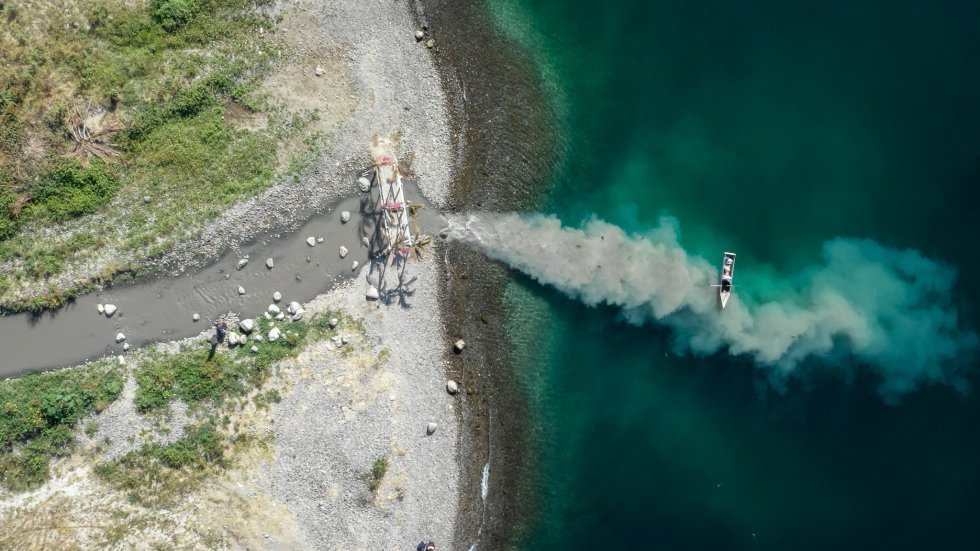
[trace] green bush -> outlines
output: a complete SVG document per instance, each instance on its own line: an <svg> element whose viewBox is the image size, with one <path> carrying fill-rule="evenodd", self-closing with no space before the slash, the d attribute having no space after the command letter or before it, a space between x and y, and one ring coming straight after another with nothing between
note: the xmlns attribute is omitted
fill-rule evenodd
<svg viewBox="0 0 980 551"><path fill-rule="evenodd" d="M374 461L368 483L371 491L373 492L377 490L387 471L389 466L388 458L381 456Z"/></svg>
<svg viewBox="0 0 980 551"><path fill-rule="evenodd" d="M187 23L195 14L197 7L197 3L193 0L151 0L150 7L152 17L162 27L169 32L173 32Z"/></svg>
<svg viewBox="0 0 980 551"><path fill-rule="evenodd" d="M52 172L38 182L31 191L30 205L26 208L32 216L42 218L46 216L58 221L64 221L93 212L110 201L120 184L103 161L96 161L87 167L82 167L78 161L73 159L66 159Z"/></svg>
<svg viewBox="0 0 980 551"><path fill-rule="evenodd" d="M17 196L5 186L2 178L0 178L0 240L3 240L15 234L18 228L17 222L14 216L14 207Z"/></svg>

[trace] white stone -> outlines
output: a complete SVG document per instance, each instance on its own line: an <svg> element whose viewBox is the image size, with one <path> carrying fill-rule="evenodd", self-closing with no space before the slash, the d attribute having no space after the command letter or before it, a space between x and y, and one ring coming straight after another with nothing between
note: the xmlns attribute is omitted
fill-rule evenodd
<svg viewBox="0 0 980 551"><path fill-rule="evenodd" d="M448 380L447 383L446 388L448 393L452 395L454 395L458 393L458 386L456 382L452 380Z"/></svg>
<svg viewBox="0 0 980 551"><path fill-rule="evenodd" d="M275 327L270 330L268 334L268 338L269 342L273 342L280 338L281 334L280 330Z"/></svg>
<svg viewBox="0 0 980 551"><path fill-rule="evenodd" d="M350 341L349 337L345 335L341 337L341 343L345 345L349 343Z"/></svg>
<svg viewBox="0 0 980 551"><path fill-rule="evenodd" d="M274 262L273 258L269 257L271 258L267 258L265 263L267 268L271 270L274 266Z"/></svg>
<svg viewBox="0 0 980 551"><path fill-rule="evenodd" d="M116 306L112 304L106 304L104 307L104 312L107 317L112 317L117 310L117 306Z"/></svg>
<svg viewBox="0 0 980 551"><path fill-rule="evenodd" d="M340 217L342 223L347 223L350 219L352 214L348 211L342 211Z"/></svg>
<svg viewBox="0 0 980 551"><path fill-rule="evenodd" d="M362 245L366 247L370 247L370 241L368 237L367 236L363 236L361 240Z"/></svg>
<svg viewBox="0 0 980 551"><path fill-rule="evenodd" d="M243 295L245 294L245 290L242 286L238 286L237 291L239 295Z"/></svg>
<svg viewBox="0 0 980 551"><path fill-rule="evenodd" d="M338 323L338 319L336 318L329 318L328 323L330 328L334 328L336 327Z"/></svg>
<svg viewBox="0 0 980 551"><path fill-rule="evenodd" d="M240 270L244 268L247 264L248 263L248 259L247 258L243 258L238 261L237 265L237 269Z"/></svg>
<svg viewBox="0 0 980 551"><path fill-rule="evenodd" d="M322 237L317 237L317 243L322 243L324 242L324 238L321 236Z"/></svg>
<svg viewBox="0 0 980 551"><path fill-rule="evenodd" d="M434 422L429 422L426 428L426 432L430 435L434 433L435 432L437 428L437 424Z"/></svg>
<svg viewBox="0 0 980 551"><path fill-rule="evenodd" d="M357 262L356 260L352 262L352 271L356 271L359 265L358 260Z"/></svg>
<svg viewBox="0 0 980 551"><path fill-rule="evenodd" d="M312 236L310 236L306 239L306 243L311 247L312 247L316 245L316 238Z"/></svg>
<svg viewBox="0 0 980 551"><path fill-rule="evenodd" d="M305 309L299 308L293 315L291 319L293 320L291 321L298 321L302 318L305 313Z"/></svg>
<svg viewBox="0 0 980 551"><path fill-rule="evenodd" d="M466 346L466 342L462 339L458 339L454 344L454 348L457 353L461 353Z"/></svg>
<svg viewBox="0 0 980 551"><path fill-rule="evenodd" d="M295 314L300 308L300 304L295 301L291 301L287 308L287 312L290 314Z"/></svg>
<svg viewBox="0 0 980 551"><path fill-rule="evenodd" d="M375 300L379 299L379 293L377 288L372 285L368 289L366 293L366 298L369 300Z"/></svg>
<svg viewBox="0 0 980 551"><path fill-rule="evenodd" d="M276 291L273 295L273 300L276 302L278 302L282 300L282 296L280 292Z"/></svg>
<svg viewBox="0 0 980 551"><path fill-rule="evenodd" d="M371 182L368 178L364 177L360 177L358 180L358 184L359 188L362 192L366 192L370 191L371 186Z"/></svg>
<svg viewBox="0 0 980 551"><path fill-rule="evenodd" d="M280 313L280 308L275 304L271 304L268 308L268 313L274 315Z"/></svg>
<svg viewBox="0 0 980 551"><path fill-rule="evenodd" d="M264 338L261 334L256 334L252 336L252 340L256 342L263 342Z"/></svg>
<svg viewBox="0 0 980 551"><path fill-rule="evenodd" d="M278 320L276 321L281 321L285 319L285 314L282 312L281 312L277 314L274 319Z"/></svg>
<svg viewBox="0 0 980 551"><path fill-rule="evenodd" d="M199 321L200 320L200 316L199 313L194 313L192 316L192 320L195 322Z"/></svg>
<svg viewBox="0 0 980 551"><path fill-rule="evenodd" d="M344 344L341 337L339 336L335 336L331 338L331 339L338 348Z"/></svg>
<svg viewBox="0 0 980 551"><path fill-rule="evenodd" d="M239 340L238 334L233 332L229 332L226 337L227 342L229 347L233 347L238 344Z"/></svg>
<svg viewBox="0 0 980 551"><path fill-rule="evenodd" d="M128 343L124 343L123 348L124 351L128 351L130 348L130 344Z"/></svg>
<svg viewBox="0 0 980 551"><path fill-rule="evenodd" d="M416 30L414 34L415 38L417 41L421 41L424 37L425 36L424 31L420 30Z"/></svg>
<svg viewBox="0 0 980 551"><path fill-rule="evenodd" d="M250 333L254 330L255 324L254 319L244 319L239 322L239 326L241 330L245 333Z"/></svg>
<svg viewBox="0 0 980 551"><path fill-rule="evenodd" d="M126 336L122 333L121 332L117 334L115 339L117 343L118 343L122 342L126 340Z"/></svg>
<svg viewBox="0 0 980 551"><path fill-rule="evenodd" d="M348 249L344 246L340 246L339 249L339 254L340 258L344 258L349 253Z"/></svg>
<svg viewBox="0 0 980 551"><path fill-rule="evenodd" d="M125 365L125 358L121 355L117 357L118 363L121 365Z"/></svg>
<svg viewBox="0 0 980 551"><path fill-rule="evenodd" d="M315 75L319 77L323 76L326 72L322 67L318 66L317 66L314 71Z"/></svg>
<svg viewBox="0 0 980 551"><path fill-rule="evenodd" d="M259 352L259 348L257 346L253 345L251 348L251 352L253 353L257 353Z"/></svg>
<svg viewBox="0 0 980 551"><path fill-rule="evenodd" d="M97 310L99 314L104 314L105 309L103 304L99 303L101 304L97 304Z"/></svg>

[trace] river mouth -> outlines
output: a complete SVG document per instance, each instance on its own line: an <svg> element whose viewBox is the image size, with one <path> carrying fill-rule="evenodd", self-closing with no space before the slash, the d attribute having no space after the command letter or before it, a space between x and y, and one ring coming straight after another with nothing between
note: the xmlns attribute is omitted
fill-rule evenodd
<svg viewBox="0 0 980 551"><path fill-rule="evenodd" d="M224 251L218 258L201 268L178 276L154 276L80 296L60 308L36 314L22 313L0 318L0 331L5 343L0 371L0 379L61 368L124 353L125 343L134 348L157 342L191 337L209 329L220 316L233 312L244 318L260 315L273 303L273 293L281 292L283 308L291 301L305 302L333 288L337 283L360 273L364 267L379 269L382 263L371 258L375 243L374 203L377 193L364 194L332 201L321 213L312 215L295 230L287 232L272 230L258 235L237 248ZM441 227L441 217L422 196L415 181L405 181L405 191L412 201L424 205L417 218L424 233L433 234ZM98 304L113 304L119 309L111 317L98 313ZM340 214L350 211L350 220L343 224ZM238 262L247 257L249 262L239 270ZM117 333L125 335L125 341L116 343ZM339 256L342 245L349 251L344 257ZM310 236L317 242L313 247L306 242ZM273 259L273 268L266 267L268 257ZM193 314L199 314L199 321L193 321Z"/></svg>

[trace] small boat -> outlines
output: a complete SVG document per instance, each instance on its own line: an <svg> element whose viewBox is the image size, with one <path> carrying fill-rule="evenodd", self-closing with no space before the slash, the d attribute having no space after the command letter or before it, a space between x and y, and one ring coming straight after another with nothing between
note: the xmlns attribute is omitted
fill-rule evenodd
<svg viewBox="0 0 980 551"><path fill-rule="evenodd" d="M724 309L732 293L732 284L734 265L736 253L726 252L724 253L721 277L719 288L719 295L722 309Z"/></svg>

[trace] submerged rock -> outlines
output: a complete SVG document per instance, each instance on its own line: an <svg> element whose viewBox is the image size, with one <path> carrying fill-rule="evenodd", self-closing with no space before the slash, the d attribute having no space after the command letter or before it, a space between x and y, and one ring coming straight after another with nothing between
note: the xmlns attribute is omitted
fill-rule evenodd
<svg viewBox="0 0 980 551"><path fill-rule="evenodd" d="M324 238L322 237L317 237L317 243L322 243L324 242Z"/></svg>
<svg viewBox="0 0 980 551"><path fill-rule="evenodd" d="M345 246L340 246L339 249L339 254L340 258L345 258L349 251L348 250Z"/></svg>
<svg viewBox="0 0 980 551"><path fill-rule="evenodd" d="M368 237L367 236L363 236L361 241L362 245L366 247L370 247L370 241Z"/></svg>
<svg viewBox="0 0 980 551"><path fill-rule="evenodd" d="M357 262L356 260L352 262L352 271L356 271L359 265L358 260Z"/></svg>
<svg viewBox="0 0 980 551"><path fill-rule="evenodd" d="M192 320L195 322L199 321L200 320L200 316L198 313L194 313L192 316Z"/></svg>
<svg viewBox="0 0 980 551"><path fill-rule="evenodd" d="M104 314L105 310L104 305L100 303L101 304L97 304L97 310L99 314Z"/></svg>
<svg viewBox="0 0 980 551"><path fill-rule="evenodd" d="M112 304L106 304L104 307L104 312L107 317L112 317L117 310L117 306L116 306Z"/></svg>
<svg viewBox="0 0 980 551"><path fill-rule="evenodd" d="M316 244L316 239L314 236L310 236L306 239L306 243L311 247L315 246Z"/></svg>
<svg viewBox="0 0 980 551"><path fill-rule="evenodd" d="M237 291L239 295L243 295L245 294L245 290L242 286L238 286Z"/></svg>
<svg viewBox="0 0 980 551"><path fill-rule="evenodd" d="M266 259L265 264L268 269L272 269L274 266L274 261L272 257Z"/></svg>
<svg viewBox="0 0 980 551"><path fill-rule="evenodd" d="M118 343L122 342L126 340L126 336L121 332L116 335L115 339L117 343Z"/></svg>
<svg viewBox="0 0 980 551"><path fill-rule="evenodd" d="M128 351L130 348L130 344L128 343L124 343L123 348L124 351Z"/></svg>
<svg viewBox="0 0 980 551"><path fill-rule="evenodd" d="M372 285L368 289L366 293L366 298L369 300L375 300L379 299L379 293L377 288Z"/></svg>
<svg viewBox="0 0 980 551"><path fill-rule="evenodd" d="M282 300L282 296L280 292L277 291L273 293L273 300L276 302L278 302Z"/></svg>
<svg viewBox="0 0 980 551"><path fill-rule="evenodd" d="M340 217L342 223L347 223L350 219L352 214L348 211L342 211Z"/></svg>
<svg viewBox="0 0 980 551"><path fill-rule="evenodd" d="M236 269L239 270L243 269L247 264L248 262L248 258L243 258L238 261Z"/></svg>

